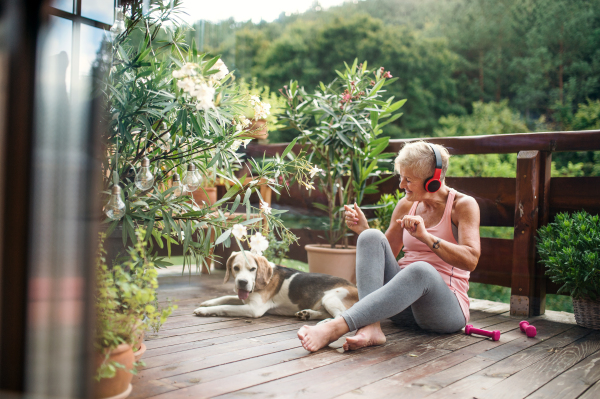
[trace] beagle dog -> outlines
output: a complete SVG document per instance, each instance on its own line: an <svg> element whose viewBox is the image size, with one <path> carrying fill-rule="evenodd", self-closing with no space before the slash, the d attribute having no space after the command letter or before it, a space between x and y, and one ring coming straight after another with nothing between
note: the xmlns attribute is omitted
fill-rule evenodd
<svg viewBox="0 0 600 399"><path fill-rule="evenodd" d="M319 273L307 273L273 264L264 257L245 252L233 252L227 262L224 283L232 276L235 280L234 290L238 295L225 296L203 302L193 313L198 316L225 316L258 318L266 313L287 316L295 316L301 320L335 318L358 301L358 294L356 286L341 278Z"/></svg>

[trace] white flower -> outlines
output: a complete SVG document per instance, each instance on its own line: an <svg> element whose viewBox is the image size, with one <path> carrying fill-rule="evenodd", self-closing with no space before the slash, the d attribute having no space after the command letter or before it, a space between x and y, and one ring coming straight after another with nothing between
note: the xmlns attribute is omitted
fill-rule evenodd
<svg viewBox="0 0 600 399"><path fill-rule="evenodd" d="M242 140L234 140L231 145L229 149L233 152L236 152L243 143Z"/></svg>
<svg viewBox="0 0 600 399"><path fill-rule="evenodd" d="M188 77L184 78L184 79L177 82L177 86L185 92L190 94L195 91L196 86L195 81L192 79Z"/></svg>
<svg viewBox="0 0 600 399"><path fill-rule="evenodd" d="M244 116L240 116L240 123L244 128L248 127L251 123L251 121Z"/></svg>
<svg viewBox="0 0 600 399"><path fill-rule="evenodd" d="M261 256L262 256L262 252L266 250L268 248L269 244L267 238L263 236L259 231L252 236L250 240L249 245L251 249L251 253Z"/></svg>
<svg viewBox="0 0 600 399"><path fill-rule="evenodd" d="M260 207L262 211L266 214L271 214L272 209L267 202L261 201Z"/></svg>
<svg viewBox="0 0 600 399"><path fill-rule="evenodd" d="M236 238L240 239L244 238L247 234L247 230L246 227L240 224L235 224L232 228L232 233Z"/></svg>
<svg viewBox="0 0 600 399"><path fill-rule="evenodd" d="M261 102L260 99L260 97L253 95L252 97L251 95L251 100L250 100L253 105L257 105L256 104Z"/></svg>
<svg viewBox="0 0 600 399"><path fill-rule="evenodd" d="M197 73L196 69L198 68L198 64L194 63L187 63L182 67L181 72L182 72L186 75L184 76L193 76L197 75Z"/></svg>
<svg viewBox="0 0 600 399"><path fill-rule="evenodd" d="M224 62L220 59L213 65L212 69L219 69L219 72L218 72L213 75L215 79L220 80L224 78L229 72L228 68L227 67Z"/></svg>
<svg viewBox="0 0 600 399"><path fill-rule="evenodd" d="M265 119L270 113L270 111L271 105L267 103L260 102L256 103L255 102L254 109L255 115L254 120Z"/></svg>
<svg viewBox="0 0 600 399"><path fill-rule="evenodd" d="M197 86L194 94L198 100L196 107L199 110L207 110L214 107L214 99L215 89L205 84L200 84L202 85Z"/></svg>
<svg viewBox="0 0 600 399"><path fill-rule="evenodd" d="M242 125L238 123L236 126L236 133L238 133L242 131L243 127Z"/></svg>
<svg viewBox="0 0 600 399"><path fill-rule="evenodd" d="M316 188L312 185L312 181L311 183L305 183L306 190L313 190Z"/></svg>
<svg viewBox="0 0 600 399"><path fill-rule="evenodd" d="M185 232L183 231L181 231L181 241L184 241L185 239Z"/></svg>
<svg viewBox="0 0 600 399"><path fill-rule="evenodd" d="M177 78L177 79L181 78L185 76L183 72L184 71L178 70L174 70L172 74L173 78Z"/></svg>
<svg viewBox="0 0 600 399"><path fill-rule="evenodd" d="M311 179L317 174L321 172L323 172L324 171L316 166L313 166L310 171L310 177Z"/></svg>
<svg viewBox="0 0 600 399"><path fill-rule="evenodd" d="M253 139L251 139L246 139L242 140L244 147L245 149L246 147L252 140Z"/></svg>

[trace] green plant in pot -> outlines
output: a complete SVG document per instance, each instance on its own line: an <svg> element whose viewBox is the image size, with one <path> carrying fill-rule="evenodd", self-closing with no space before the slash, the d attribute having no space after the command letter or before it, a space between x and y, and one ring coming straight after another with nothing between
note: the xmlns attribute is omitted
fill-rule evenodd
<svg viewBox="0 0 600 399"><path fill-rule="evenodd" d="M125 31L115 30L113 40L99 59L110 60L106 74L99 83L102 102L108 104L102 137L104 145L102 174L107 233L112 243L112 232L119 228L120 235L117 239L121 251L137 242L136 227L144 226L146 233L142 238L157 267L169 263L155 256L159 248L166 248L170 257L172 244L181 244L184 256L184 266L208 267L215 244L229 247L233 241L231 234L234 224L252 226L264 217L270 229L277 229L280 235L295 237L279 220L278 213L265 213L249 204L250 197L266 185L276 190L284 188L277 180L280 175L287 181L294 177L304 181L311 167L303 156L286 151L285 162L264 162L245 176L237 177L236 172L253 159L243 160L235 153L244 142L244 109L261 105L242 92L221 57L198 52L193 42L190 47L185 41L186 25L179 16L182 12L181 1L166 2L150 0L149 12L143 14L141 2L129 2L125 14ZM201 189L202 177L212 173L215 179L224 179L229 189L219 200L200 206L191 202L193 193ZM230 218L241 205L246 207L246 214Z"/></svg>
<svg viewBox="0 0 600 399"><path fill-rule="evenodd" d="M382 152L388 147L389 137L382 137L382 127L398 119L402 114L397 112L407 100L394 101L393 97L384 98L385 87L396 80L385 68L368 69L366 61L359 65L355 59L351 67L346 64L344 72L336 71L339 77L326 85L321 82L319 88L312 93L301 87L294 81L280 91L286 100L286 108L280 119L287 127L298 131L300 144L309 146L309 160L316 165L312 172L316 186L327 196L327 204L313 204L329 214L329 222L325 229L329 246L307 246L311 271L325 272L354 280L355 249L349 248L347 238L350 234L343 221L343 205L355 203L360 206L365 195L378 192L378 185L391 177L380 178L381 171L390 169L391 160L396 154ZM347 258L329 270L339 256L332 253L346 254ZM324 254L323 260L311 262L312 254Z"/></svg>
<svg viewBox="0 0 600 399"><path fill-rule="evenodd" d="M249 83L242 78L239 84L240 88L240 92L246 94L251 100L251 106L244 109L244 115L250 122L249 126L244 129L247 131L246 136L263 140L268 139L268 133L278 130L278 115L282 113L285 106L285 100L270 90L270 86L259 86L256 77L253 77Z"/></svg>
<svg viewBox="0 0 600 399"><path fill-rule="evenodd" d="M156 307L157 272L153 263L147 256L145 242L141 239L146 232L141 227L135 231L138 239L134 247L129 249L127 261L109 268L106 263L103 245L105 235L100 233L99 248L96 264L97 291L95 304L96 310L96 331L95 338L96 360L95 393L97 398L104 398L124 395L131 390L130 382L138 366L143 364L136 355L134 348L139 352L146 349L141 341L144 331L149 328L158 329L177 306L167 306L160 310Z"/></svg>
<svg viewBox="0 0 600 399"><path fill-rule="evenodd" d="M600 219L598 215L591 215L584 211L571 214L561 213L556 216L554 222L538 229L539 238L537 246L541 261L546 265L546 273L552 281L562 285L557 293L569 293L572 297L575 316L578 325L589 328L600 329Z"/></svg>

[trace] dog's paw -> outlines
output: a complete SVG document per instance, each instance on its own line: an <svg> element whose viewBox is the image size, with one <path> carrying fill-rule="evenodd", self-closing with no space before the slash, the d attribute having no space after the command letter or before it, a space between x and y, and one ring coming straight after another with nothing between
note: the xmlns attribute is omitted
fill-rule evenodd
<svg viewBox="0 0 600 399"><path fill-rule="evenodd" d="M296 312L295 315L299 320L309 320L311 315L310 311L306 310L303 310Z"/></svg>
<svg viewBox="0 0 600 399"><path fill-rule="evenodd" d="M198 306L203 307L207 307L216 306L217 304L215 299L211 299L203 302Z"/></svg>
<svg viewBox="0 0 600 399"><path fill-rule="evenodd" d="M197 316L205 316L203 317L212 316L216 316L218 315L214 312L210 310L212 309L205 307L199 307L194 310L193 314Z"/></svg>

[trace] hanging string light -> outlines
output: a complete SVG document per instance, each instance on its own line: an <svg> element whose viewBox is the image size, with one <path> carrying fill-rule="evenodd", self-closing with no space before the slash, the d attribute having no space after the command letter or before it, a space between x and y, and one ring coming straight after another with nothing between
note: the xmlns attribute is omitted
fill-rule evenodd
<svg viewBox="0 0 600 399"><path fill-rule="evenodd" d="M154 181L154 177L149 168L150 162L148 158L144 157L141 163L141 167L139 171L135 177L135 184L137 188L143 191L146 191L152 188Z"/></svg>
<svg viewBox="0 0 600 399"><path fill-rule="evenodd" d="M177 187L173 190L172 197L173 198L175 198L181 196L183 192L184 188L180 180L180 177L178 173L174 173L172 180L172 188Z"/></svg>
<svg viewBox="0 0 600 399"><path fill-rule="evenodd" d="M112 193L109 201L106 205L104 210L107 217L113 220L117 220L122 218L125 214L125 203L121 199L121 189L119 185L114 185L112 188Z"/></svg>
<svg viewBox="0 0 600 399"><path fill-rule="evenodd" d="M196 171L195 164L189 163L187 168L187 172L183 178L183 183L184 187L187 192L192 192L196 190L200 185L200 180L199 175Z"/></svg>
<svg viewBox="0 0 600 399"><path fill-rule="evenodd" d="M113 41L114 42L116 38L126 31L126 25L125 27L123 8L121 7L115 7L115 19L114 23L110 29L110 33Z"/></svg>

